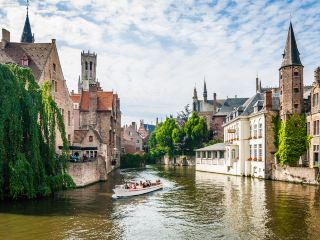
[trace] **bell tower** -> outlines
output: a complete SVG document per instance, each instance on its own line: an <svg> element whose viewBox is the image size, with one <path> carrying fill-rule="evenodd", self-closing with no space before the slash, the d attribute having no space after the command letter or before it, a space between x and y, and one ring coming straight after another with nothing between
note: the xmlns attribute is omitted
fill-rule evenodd
<svg viewBox="0 0 320 240"><path fill-rule="evenodd" d="M85 91L89 91L89 86L92 85L96 85L96 72L97 58L97 54L95 53L86 52L85 54L84 50L81 54L81 80L79 90L80 88Z"/></svg>
<svg viewBox="0 0 320 240"><path fill-rule="evenodd" d="M300 60L300 53L299 53L291 21L288 32L288 33L281 66L279 70L280 101L280 115L282 120L286 120L288 116L295 113L300 114L304 111L304 105L303 94L304 90L303 77L303 66Z"/></svg>

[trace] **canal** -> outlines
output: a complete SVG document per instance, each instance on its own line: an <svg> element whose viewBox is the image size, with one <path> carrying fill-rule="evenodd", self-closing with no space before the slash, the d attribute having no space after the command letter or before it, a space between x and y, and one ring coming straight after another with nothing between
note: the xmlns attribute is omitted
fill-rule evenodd
<svg viewBox="0 0 320 240"><path fill-rule="evenodd" d="M319 187L230 176L200 172L195 172L194 168L180 167L163 167L149 166L143 170L119 170L111 174L109 181L99 183L83 188L56 194L54 198L43 200L0 202L0 239L132 239L277 239L320 239L320 194ZM113 186L127 180L138 179L142 178L152 180L161 179L165 186L164 190L137 197L122 199L113 199L112 194Z"/></svg>

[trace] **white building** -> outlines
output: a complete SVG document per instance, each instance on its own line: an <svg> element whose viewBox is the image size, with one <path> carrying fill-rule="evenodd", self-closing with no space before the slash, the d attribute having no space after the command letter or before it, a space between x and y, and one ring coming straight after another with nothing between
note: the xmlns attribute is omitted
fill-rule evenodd
<svg viewBox="0 0 320 240"><path fill-rule="evenodd" d="M226 121L224 125L224 144L217 144L197 150L196 157L196 170L244 176L251 176L263 178L267 177L271 167L270 163L275 159L273 155L275 151L273 144L274 137L273 133L272 116L276 115L279 105L279 100L278 96L270 91L263 93L257 92L253 97L249 99L241 106L235 109L226 117ZM222 157L214 152L220 153L225 152Z"/></svg>

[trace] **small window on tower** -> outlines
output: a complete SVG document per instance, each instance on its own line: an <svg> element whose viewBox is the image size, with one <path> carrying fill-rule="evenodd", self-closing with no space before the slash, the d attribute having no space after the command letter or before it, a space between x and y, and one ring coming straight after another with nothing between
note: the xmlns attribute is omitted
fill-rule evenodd
<svg viewBox="0 0 320 240"><path fill-rule="evenodd" d="M294 108L298 108L298 104L294 104Z"/></svg>
<svg viewBox="0 0 320 240"><path fill-rule="evenodd" d="M299 76L299 72L294 72L294 76Z"/></svg>
<svg viewBox="0 0 320 240"><path fill-rule="evenodd" d="M299 88L294 88L294 92L297 93L299 92Z"/></svg>

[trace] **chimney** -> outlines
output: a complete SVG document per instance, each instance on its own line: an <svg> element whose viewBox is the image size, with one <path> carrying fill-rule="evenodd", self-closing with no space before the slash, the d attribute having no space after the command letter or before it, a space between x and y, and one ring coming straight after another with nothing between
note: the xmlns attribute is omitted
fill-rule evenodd
<svg viewBox="0 0 320 240"><path fill-rule="evenodd" d="M264 109L268 111L272 110L272 91L269 90L265 92L264 97Z"/></svg>
<svg viewBox="0 0 320 240"><path fill-rule="evenodd" d="M137 129L136 124L136 123L137 122L132 122L132 125L136 132Z"/></svg>
<svg viewBox="0 0 320 240"><path fill-rule="evenodd" d="M213 93L213 112L216 113L217 109L216 93Z"/></svg>
<svg viewBox="0 0 320 240"><path fill-rule="evenodd" d="M1 49L4 49L6 47L7 43L10 43L10 32L7 30L3 28L2 31L2 36L1 45Z"/></svg>
<svg viewBox="0 0 320 240"><path fill-rule="evenodd" d="M56 43L56 39L52 39L52 43L55 44Z"/></svg>

